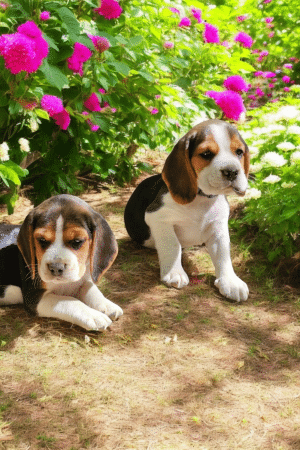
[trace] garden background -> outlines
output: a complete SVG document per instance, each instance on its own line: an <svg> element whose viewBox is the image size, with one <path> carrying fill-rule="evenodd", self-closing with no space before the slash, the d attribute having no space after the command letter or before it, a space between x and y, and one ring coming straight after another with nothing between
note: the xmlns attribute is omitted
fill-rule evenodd
<svg viewBox="0 0 300 450"><path fill-rule="evenodd" d="M294 450L300 448L300 371L299 225L300 193L300 92L299 1L261 0L200 2L196 1L121 0L73 1L10 0L0 3L0 131L1 221L19 225L33 206L49 196L62 192L79 195L106 218L118 241L119 256L98 285L106 297L123 307L124 315L104 333L92 333L55 319L28 316L21 305L0 308L0 450L96 450L228 450ZM233 196L229 198L232 208L231 231L233 264L237 274L249 285L249 300L240 304L226 301L214 286L214 268L204 249L184 249L182 262L191 282L184 290L170 289L160 283L157 252L137 247L126 234L123 217L125 204L138 182L150 173L159 173L175 142L194 124L208 117L224 118L235 123L248 144L251 154L250 188L242 201Z"/></svg>

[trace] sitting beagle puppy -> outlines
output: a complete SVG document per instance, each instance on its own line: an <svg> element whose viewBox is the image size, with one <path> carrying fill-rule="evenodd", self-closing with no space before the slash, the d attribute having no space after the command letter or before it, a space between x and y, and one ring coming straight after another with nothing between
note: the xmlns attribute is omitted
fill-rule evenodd
<svg viewBox="0 0 300 450"><path fill-rule="evenodd" d="M121 308L103 296L95 284L111 265L117 254L117 242L107 222L84 201L71 195L59 195L46 200L28 214L22 226L0 224L0 305L9 305L23 302L26 310L31 313L36 313L40 316L58 318L80 326L88 330L104 330L123 313Z"/></svg>
<svg viewBox="0 0 300 450"><path fill-rule="evenodd" d="M187 247L205 244L215 266L216 278L215 284L223 296L238 301L248 299L248 287L234 272L230 256L230 241L228 228L229 206L225 195L233 193L244 196L248 184L249 162L249 151L245 142L235 127L221 120L207 120L191 129L176 145L165 161L162 174L151 176L140 183L127 203L124 216L126 229L133 240L149 248L156 248L160 265L161 280L168 285L181 288L189 283L189 279L182 267L181 260L182 247Z"/></svg>

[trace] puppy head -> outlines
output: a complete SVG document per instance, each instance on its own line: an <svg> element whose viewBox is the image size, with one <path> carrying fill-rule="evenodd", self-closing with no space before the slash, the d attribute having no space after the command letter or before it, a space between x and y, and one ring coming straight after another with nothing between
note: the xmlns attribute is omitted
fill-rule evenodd
<svg viewBox="0 0 300 450"><path fill-rule="evenodd" d="M117 244L112 232L104 218L87 205L84 201L76 197L68 195L59 195L46 201L30 212L23 223L18 238L18 246L31 273L32 279L34 279L37 271L42 281L61 284L79 281L88 269L94 282L98 281L100 275L104 273L112 263L117 253Z"/></svg>
<svg viewBox="0 0 300 450"><path fill-rule="evenodd" d="M172 196L177 203L184 204L189 203L194 200L199 189L207 195L229 194L233 192L244 196L247 186L247 179L249 171L249 149L235 127L221 120L207 120L190 130L175 146L166 161L163 169L162 176Z"/></svg>

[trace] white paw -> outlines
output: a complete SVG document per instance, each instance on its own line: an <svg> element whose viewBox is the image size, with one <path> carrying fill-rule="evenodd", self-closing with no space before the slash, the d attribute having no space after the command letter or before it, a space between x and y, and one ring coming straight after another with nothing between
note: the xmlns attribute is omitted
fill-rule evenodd
<svg viewBox="0 0 300 450"><path fill-rule="evenodd" d="M215 280L215 285L219 290L222 295L230 299L234 300L238 302L247 300L249 293L248 285L235 275L225 276Z"/></svg>
<svg viewBox="0 0 300 450"><path fill-rule="evenodd" d="M162 276L161 281L169 285L179 289L189 284L189 279L183 268L179 268L177 269L173 269L170 271L164 276Z"/></svg>
<svg viewBox="0 0 300 450"><path fill-rule="evenodd" d="M82 318L82 322L77 324L81 326L87 330L102 331L106 330L108 328L107 327L111 325L112 321L107 315L95 310L91 310L88 314L85 314Z"/></svg>
<svg viewBox="0 0 300 450"><path fill-rule="evenodd" d="M115 320L119 318L119 317L123 315L123 311L118 305L107 299L105 299L104 306L104 310L102 310L110 319Z"/></svg>

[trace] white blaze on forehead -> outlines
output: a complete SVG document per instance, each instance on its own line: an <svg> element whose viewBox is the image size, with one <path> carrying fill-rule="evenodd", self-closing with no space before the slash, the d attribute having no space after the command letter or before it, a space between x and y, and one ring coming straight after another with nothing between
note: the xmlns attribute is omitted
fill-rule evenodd
<svg viewBox="0 0 300 450"><path fill-rule="evenodd" d="M226 126L222 125L211 124L209 128L212 134L214 139L216 142L218 146L220 151L225 150L230 151L230 146L231 140Z"/></svg>
<svg viewBox="0 0 300 450"><path fill-rule="evenodd" d="M60 215L57 220L56 225L56 229L55 240L54 244L63 246L63 223L64 225L63 217Z"/></svg>

